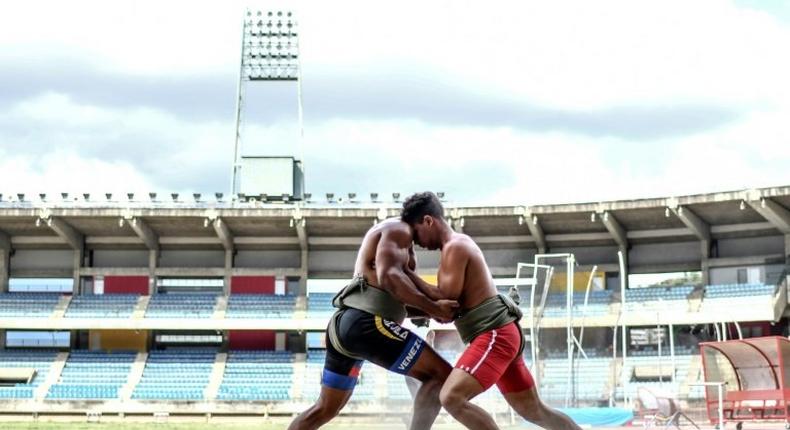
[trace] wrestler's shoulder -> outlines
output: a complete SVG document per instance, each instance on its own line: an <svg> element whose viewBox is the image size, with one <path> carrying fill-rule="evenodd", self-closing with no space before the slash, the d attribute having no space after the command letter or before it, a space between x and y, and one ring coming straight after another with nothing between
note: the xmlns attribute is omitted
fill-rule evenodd
<svg viewBox="0 0 790 430"><path fill-rule="evenodd" d="M449 241L445 245L445 250L455 252L466 253L474 251L477 247L476 243L467 235L462 233L454 233Z"/></svg>

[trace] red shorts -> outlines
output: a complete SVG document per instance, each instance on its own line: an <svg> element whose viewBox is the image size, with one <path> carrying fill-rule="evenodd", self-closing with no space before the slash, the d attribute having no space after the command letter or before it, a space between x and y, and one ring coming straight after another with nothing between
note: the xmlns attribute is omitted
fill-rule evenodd
<svg viewBox="0 0 790 430"><path fill-rule="evenodd" d="M526 367L523 359L519 353L520 345L523 336L519 327L516 323L508 323L506 325L478 335L467 348L459 359L455 367L465 371L475 378L485 390L496 384L502 394L522 391L532 388L535 384L532 376Z"/></svg>

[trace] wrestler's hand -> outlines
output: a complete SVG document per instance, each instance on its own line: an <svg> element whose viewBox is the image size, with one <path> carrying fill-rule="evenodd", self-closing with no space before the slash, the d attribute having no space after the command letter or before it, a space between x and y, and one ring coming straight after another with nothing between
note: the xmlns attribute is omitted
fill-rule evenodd
<svg viewBox="0 0 790 430"><path fill-rule="evenodd" d="M441 323L448 323L452 322L455 318L455 316L459 309L460 304L456 301L452 300L443 299L436 302L439 309L440 314L433 315L434 319Z"/></svg>

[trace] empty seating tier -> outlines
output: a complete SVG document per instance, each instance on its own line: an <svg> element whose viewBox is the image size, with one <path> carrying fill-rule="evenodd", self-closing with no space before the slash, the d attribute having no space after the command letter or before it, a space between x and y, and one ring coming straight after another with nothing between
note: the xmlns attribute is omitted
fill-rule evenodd
<svg viewBox="0 0 790 430"><path fill-rule="evenodd" d="M281 401L290 399L293 380L293 354L289 352L259 351L229 351L224 374L217 396L217 400L248 401L258 400Z"/></svg>
<svg viewBox="0 0 790 430"><path fill-rule="evenodd" d="M705 288L705 292L704 299L723 299L735 297L772 296L776 290L776 286L772 285L758 284L721 284L717 285L710 285Z"/></svg>
<svg viewBox="0 0 790 430"><path fill-rule="evenodd" d="M113 352L77 350L71 352L57 383L51 386L47 398L52 399L91 399L104 400L118 398L121 387L127 382L131 368L137 353L133 351L123 351Z"/></svg>
<svg viewBox="0 0 790 430"><path fill-rule="evenodd" d="M27 317L38 318L49 317L53 312L62 295L54 293L5 293L0 295L0 317Z"/></svg>
<svg viewBox="0 0 790 430"><path fill-rule="evenodd" d="M296 301L295 295L271 295L249 294L239 294L237 295L231 295L228 300L228 306L225 314L226 318L278 318L289 319L293 317Z"/></svg>
<svg viewBox="0 0 790 430"><path fill-rule="evenodd" d="M19 350L0 350L0 368L28 368L35 369L36 373L34 377L30 383L19 383L12 386L0 386L0 399L32 399L36 389L46 378L51 367L55 360L57 355L57 351L51 350L39 350L21 349Z"/></svg>
<svg viewBox="0 0 790 430"><path fill-rule="evenodd" d="M217 301L217 294L213 293L167 293L153 295L148 305L145 318L209 318L213 316Z"/></svg>
<svg viewBox="0 0 790 430"><path fill-rule="evenodd" d="M140 296L136 294L103 294L101 295L79 295L73 297L65 315L68 318L130 318Z"/></svg>
<svg viewBox="0 0 790 430"><path fill-rule="evenodd" d="M187 400L196 401L204 399L204 391L208 383L216 357L216 349L175 348L167 350L155 350L150 353L144 369L142 378L134 390L132 398L139 400Z"/></svg>
<svg viewBox="0 0 790 430"><path fill-rule="evenodd" d="M335 293L309 293L307 298L309 315L313 317L322 317L330 315L336 310L332 305L332 299L335 295Z"/></svg>

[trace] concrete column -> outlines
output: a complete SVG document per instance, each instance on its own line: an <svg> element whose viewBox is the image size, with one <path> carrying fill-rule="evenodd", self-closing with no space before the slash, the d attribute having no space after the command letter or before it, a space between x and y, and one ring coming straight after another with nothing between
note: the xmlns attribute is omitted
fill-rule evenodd
<svg viewBox="0 0 790 430"><path fill-rule="evenodd" d="M702 285L710 285L710 269L709 265L710 249L710 241L706 240L700 240L701 261L701 265Z"/></svg>
<svg viewBox="0 0 790 430"><path fill-rule="evenodd" d="M234 250L226 250L225 253L224 269L225 269L224 275L223 290L223 295L229 295L231 291L231 285L232 271L234 264Z"/></svg>
<svg viewBox="0 0 790 430"><path fill-rule="evenodd" d="M81 276L80 271L83 266L83 263L85 251L84 248L74 250L73 265L73 287L72 294L80 294Z"/></svg>
<svg viewBox="0 0 790 430"><path fill-rule="evenodd" d="M790 266L790 233L784 235L784 243L785 263L786 265Z"/></svg>
<svg viewBox="0 0 790 430"><path fill-rule="evenodd" d="M158 266L158 264L160 253L159 249L150 249L149 252L149 262L148 266L149 270L149 295L152 295L156 293L156 269Z"/></svg>
<svg viewBox="0 0 790 430"><path fill-rule="evenodd" d="M0 293L4 293L8 291L9 274L10 266L10 248L0 247Z"/></svg>
<svg viewBox="0 0 790 430"><path fill-rule="evenodd" d="M630 261L629 257L628 248L627 246L623 246L619 246L619 251L621 251L623 255L625 269L626 273L620 273L619 276L620 278L624 278L626 288L630 288L628 277Z"/></svg>
<svg viewBox="0 0 790 430"><path fill-rule="evenodd" d="M300 259L301 261L300 272L299 287L298 296L306 296L307 292L308 266L308 251L305 249L301 251L301 255Z"/></svg>

